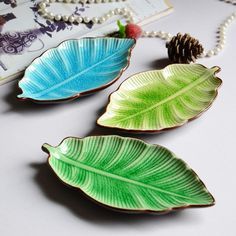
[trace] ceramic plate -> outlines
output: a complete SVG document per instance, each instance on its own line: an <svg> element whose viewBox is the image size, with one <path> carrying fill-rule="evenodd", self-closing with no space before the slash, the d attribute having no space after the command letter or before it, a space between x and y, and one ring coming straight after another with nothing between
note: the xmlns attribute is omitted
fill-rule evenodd
<svg viewBox="0 0 236 236"><path fill-rule="evenodd" d="M135 40L131 39L105 38L85 38L77 40L69 40L62 43L57 47L49 50L33 61L31 65L26 70L23 79L18 83L23 93L17 96L21 99L28 99L39 102L53 102L74 99L82 95L88 94L105 88L115 82L121 75L124 70L128 67L130 58L131 51L135 44Z"/></svg>
<svg viewBox="0 0 236 236"><path fill-rule="evenodd" d="M198 64L173 64L162 70L149 71L136 74L132 76L122 83L119 89L110 96L110 101L104 115L98 119L97 123L102 126L121 129L129 131L144 132L158 132L162 130L170 129L178 127L196 118L209 108L215 99L218 93L218 89L222 82L216 75L219 71L219 67L207 68Z"/></svg>
<svg viewBox="0 0 236 236"><path fill-rule="evenodd" d="M149 144L137 139L114 136L98 136L96 137L87 137L83 139L75 138L65 138L60 145L56 147L51 146L48 144L43 144L43 150L50 154L48 160L51 167L56 174L63 182L80 190L94 201L107 207L117 210L128 212L140 212L144 213L153 212L168 212L175 209L181 209L191 207L204 207L214 205L214 199L205 186L193 170L188 167L185 162L179 159L170 151L163 147Z"/></svg>

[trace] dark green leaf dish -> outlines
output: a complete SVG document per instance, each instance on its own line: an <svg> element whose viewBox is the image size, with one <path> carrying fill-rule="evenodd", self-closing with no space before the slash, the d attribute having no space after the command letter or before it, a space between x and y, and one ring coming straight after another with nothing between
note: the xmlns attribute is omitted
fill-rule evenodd
<svg viewBox="0 0 236 236"><path fill-rule="evenodd" d="M205 207L214 205L214 199L205 186L193 170L188 167L185 162L179 159L171 152L165 148L160 146L147 144L140 140L115 136L95 136L82 139L69 137L63 140L59 146L53 147L47 144L43 144L43 150L49 153L48 163L59 178L66 184L79 189L94 201L105 206L119 211L132 212L147 213L151 212L156 213L167 212L178 209L182 209L192 207Z"/></svg>

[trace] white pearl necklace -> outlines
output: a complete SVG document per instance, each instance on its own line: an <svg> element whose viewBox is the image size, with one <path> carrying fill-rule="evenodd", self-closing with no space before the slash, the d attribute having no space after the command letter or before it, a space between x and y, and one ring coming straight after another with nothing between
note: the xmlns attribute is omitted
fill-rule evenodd
<svg viewBox="0 0 236 236"><path fill-rule="evenodd" d="M129 22L134 22L133 13L129 9L125 8L117 8L113 10L110 11L104 15L100 17L93 17L93 18L78 16L76 17L72 15L67 15L55 14L55 15L47 10L47 7L49 7L51 2L52 3L57 2L62 3L63 1L63 0L43 0L42 2L38 4L38 12L45 18L47 18L51 20L68 22L72 23L76 23L76 24L93 22L95 24L101 24L105 22L110 18L111 18L116 15L120 15L125 17L128 23ZM85 3L90 4L97 3L95 4L101 3L116 2L127 1L125 0L64 0L64 1L64 3L74 3L79 4L77 3L87 4Z"/></svg>
<svg viewBox="0 0 236 236"><path fill-rule="evenodd" d="M134 20L133 12L126 8L117 8L108 12L104 15L100 17L94 17L92 18L79 16L75 17L74 15L69 15L55 14L49 11L48 11L47 7L49 7L51 3L56 3L54 2L63 3L61 2L68 3L72 3L79 4L77 3L87 4L91 4L108 3L125 1L127 0L44 0L38 4L38 11L41 15L43 17L51 20L68 22L78 24L83 23L87 23L91 22L95 24L102 24L114 16L119 15L125 17L127 22L131 23L135 21ZM201 57L211 57L216 55L224 49L226 42L226 34L227 30L232 22L236 19L236 11L229 16L225 19L219 27L217 34L217 42L214 48L202 54ZM143 31L142 37L155 37L160 38L166 41L170 41L173 36L169 33L162 31ZM236 6L236 0L223 0L223 2L232 4Z"/></svg>

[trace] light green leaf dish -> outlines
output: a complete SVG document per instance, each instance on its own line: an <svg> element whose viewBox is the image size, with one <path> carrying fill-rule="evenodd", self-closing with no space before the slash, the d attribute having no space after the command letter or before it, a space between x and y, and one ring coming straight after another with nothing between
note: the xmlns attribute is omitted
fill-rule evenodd
<svg viewBox="0 0 236 236"><path fill-rule="evenodd" d="M217 90L223 81L214 75L220 70L218 66L210 69L198 64L193 64L189 65L183 64L173 64L162 70L149 71L137 74L131 77L124 82L117 91L112 94L110 98L110 102L104 115L99 118L97 122L99 125L109 127L128 130L132 131L149 132L159 131L181 126L187 122L197 117L211 106L217 95Z"/></svg>
<svg viewBox="0 0 236 236"><path fill-rule="evenodd" d="M188 167L185 163L164 147L146 144L142 141L131 138L125 138L117 136L95 136L82 139L76 138L65 138L59 146L53 147L47 144L43 144L43 150L50 154L48 160L51 167L59 178L65 183L79 189L89 197L96 202L116 210L136 212L168 212L172 210L191 207L202 207L214 205L214 199L194 171Z"/></svg>

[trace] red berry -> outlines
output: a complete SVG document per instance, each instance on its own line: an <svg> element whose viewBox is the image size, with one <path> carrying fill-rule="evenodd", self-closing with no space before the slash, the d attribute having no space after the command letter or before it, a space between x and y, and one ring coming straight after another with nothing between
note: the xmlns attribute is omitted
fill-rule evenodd
<svg viewBox="0 0 236 236"><path fill-rule="evenodd" d="M139 39L137 38L141 37L142 31L141 27L135 24L129 23L131 24L127 24L126 29L126 37L128 38Z"/></svg>

